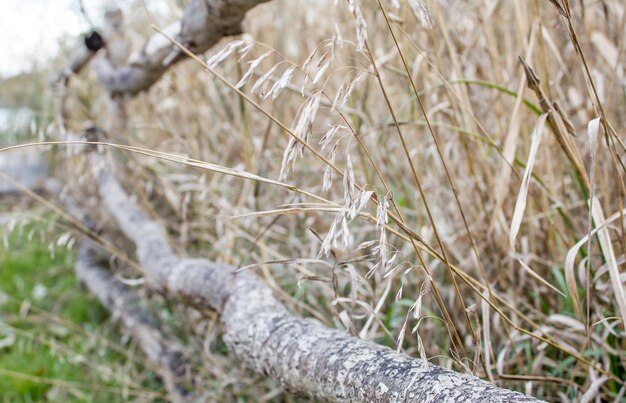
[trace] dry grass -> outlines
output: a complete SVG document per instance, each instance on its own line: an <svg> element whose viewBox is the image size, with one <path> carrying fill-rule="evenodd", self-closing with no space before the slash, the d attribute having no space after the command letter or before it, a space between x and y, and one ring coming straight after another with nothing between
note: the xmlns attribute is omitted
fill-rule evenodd
<svg viewBox="0 0 626 403"><path fill-rule="evenodd" d="M274 1L250 11L241 42L223 41L202 63L187 61L168 73L156 86L130 103L128 132L111 134L110 141L141 148L122 153L128 162L128 183L170 226L172 240L180 250L258 272L296 312L442 365L471 373L548 400L621 400L625 392L626 362L624 321L626 314L622 268L626 246L623 216L624 160L626 7L618 0L578 2L534 0L522 1L475 0L462 2L408 0L395 7L395 1ZM217 359L210 346L216 336L195 330L189 340L207 345L203 359L216 388L241 375L229 360ZM98 103L91 104L95 85L87 80L74 87L75 127L86 117L98 121ZM519 63L521 55L540 82Z"/></svg>

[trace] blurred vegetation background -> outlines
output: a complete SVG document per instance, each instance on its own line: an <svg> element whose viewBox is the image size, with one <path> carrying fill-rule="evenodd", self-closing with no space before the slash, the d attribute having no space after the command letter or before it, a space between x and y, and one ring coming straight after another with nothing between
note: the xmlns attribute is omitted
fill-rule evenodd
<svg viewBox="0 0 626 403"><path fill-rule="evenodd" d="M426 0L352 2L275 0L250 11L238 46L226 38L204 58L225 56L213 67L231 83L229 87L196 63L188 60L171 69L154 87L129 102L129 125L124 133L106 133L110 142L139 147L152 154L114 152L128 186L151 214L166 223L174 247L182 254L212 259L259 273L294 312L456 370L467 372L550 401L624 401L626 339L618 299L623 288L626 241L622 216L626 149L625 8L621 1L571 2L571 16L563 16L552 1ZM4 401L73 400L163 400L163 386L134 344L89 294L82 292L71 271L77 235L63 218L32 197L13 195L0 199L0 219L4 239L0 252L0 395ZM294 401L277 385L239 367L223 348L216 319L144 291L168 333L196 352L194 367L208 401ZM0 146L36 141L62 140L49 78L66 64L73 42L66 41L59 54L37 70L0 80L0 108L31 110L27 123L2 131ZM89 68L72 81L68 100L72 113L64 128L78 134L87 120L106 128L105 96ZM50 162L50 173L64 181L63 192L87 199L93 190L85 161L66 146L35 148ZM133 49L140 49L153 24L164 26L180 17L185 2L171 1L159 13L131 0L122 4ZM546 96L567 123L566 141L573 143L584 167L581 174L552 127L540 125L542 100L529 88L519 55L531 65ZM297 192L164 160L157 152L191 158L285 182L319 197L316 201ZM301 152L266 114L294 129L315 107L311 121L301 126L310 144L349 179L342 179L309 151ZM344 207L374 191L379 206L367 205L355 219L347 219ZM392 219L384 226L384 216L394 215L422 239L417 243ZM111 265L130 278L137 274L112 257ZM266 111L262 113L233 89L235 85ZM583 241L594 227L605 241ZM597 198L601 212L588 209L590 196ZM111 233L106 217L95 214L98 223ZM122 238L114 243L133 256ZM603 116L598 128L589 122Z"/></svg>

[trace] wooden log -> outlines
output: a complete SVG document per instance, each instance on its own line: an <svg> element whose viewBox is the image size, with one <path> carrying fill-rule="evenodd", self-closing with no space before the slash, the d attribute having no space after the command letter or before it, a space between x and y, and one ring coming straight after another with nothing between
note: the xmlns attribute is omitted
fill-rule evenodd
<svg viewBox="0 0 626 403"><path fill-rule="evenodd" d="M127 194L108 168L102 155L94 153L90 156L103 205L112 216L124 234L135 244L137 258L146 271L145 275L152 286L199 308L216 310L223 326L225 344L243 364L278 381L288 391L327 401L426 402L442 401L533 402L538 401L520 393L503 389L473 376L448 370L370 342L349 336L343 332L325 327L315 320L298 318L291 315L270 289L251 273L235 271L232 267L202 259L187 259L176 256L168 243L165 229L157 222L149 218Z"/></svg>
<svg viewBox="0 0 626 403"><path fill-rule="evenodd" d="M93 250L90 246L89 241L83 240L79 245L75 269L76 274L79 279L100 302L105 307L116 317L120 319L123 325L132 335L148 358L156 367L156 371L162 379L168 392L169 399L174 402L194 402L193 395L185 386L190 370L184 349L176 343L163 337L160 331L154 324L155 320L139 304L140 298L131 290L119 282L111 273L100 266L95 258Z"/></svg>

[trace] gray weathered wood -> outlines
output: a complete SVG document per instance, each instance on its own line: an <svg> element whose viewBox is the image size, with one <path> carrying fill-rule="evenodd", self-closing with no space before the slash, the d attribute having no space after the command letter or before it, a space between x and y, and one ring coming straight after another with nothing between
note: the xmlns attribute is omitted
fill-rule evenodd
<svg viewBox="0 0 626 403"><path fill-rule="evenodd" d="M166 231L158 222L151 220L127 194L108 168L102 155L94 154L90 156L103 204L115 220L122 231L136 245L136 254L150 286L199 308L215 310L220 316L226 345L243 364L280 382L287 390L324 401L414 401L418 402L443 401L533 402L537 400L519 393L503 389L470 375L457 373L408 356L371 342L351 337L340 331L327 328L315 320L294 317L265 284L249 272L236 272L232 267L201 259L186 259L176 256L168 243ZM180 50L159 34L150 38L139 55L125 63L106 55L93 59L93 65L102 84L114 100L131 96L147 89L158 80L167 69L186 57ZM248 10L269 0L192 0L181 21L164 31L195 53L205 52L223 37L241 32L240 25ZM93 290L106 307L120 309L106 289L113 286L103 271L91 270L89 275L94 277Z"/></svg>
<svg viewBox="0 0 626 403"><path fill-rule="evenodd" d="M241 24L247 11L256 6L270 0L192 0L190 4L185 11L181 21L168 27L165 31L195 53L203 53L209 49L225 36L233 35L241 33ZM154 34L147 41L140 53L123 65L114 62L108 57L100 57L93 60L92 64L97 73L99 80L110 94L134 95L149 88L174 64L182 60L186 57L178 48L159 34Z"/></svg>
<svg viewBox="0 0 626 403"><path fill-rule="evenodd" d="M154 325L150 315L139 305L140 298L132 291L115 279L112 274L98 265L88 241L82 240L79 246L75 269L76 274L79 279L115 317L119 318L124 326L133 336L150 361L156 366L157 372L162 378L167 389L170 400L174 402L193 402L193 395L184 388L185 379L189 374L189 366L182 348L170 340L165 339Z"/></svg>
<svg viewBox="0 0 626 403"><path fill-rule="evenodd" d="M408 356L371 342L351 337L342 332L325 327L315 320L298 318L291 315L270 289L250 272L237 272L231 267L201 259L186 259L177 257L169 246L165 230L159 223L149 218L136 203L132 201L108 168L102 155L92 154L91 159L103 203L122 231L135 244L137 258L146 272L147 279L153 286L198 307L218 311L223 326L224 341L239 360L250 368L279 381L287 390L327 401L364 401L425 402L438 401L533 402L537 400L519 393L503 389L473 376L454 372Z"/></svg>

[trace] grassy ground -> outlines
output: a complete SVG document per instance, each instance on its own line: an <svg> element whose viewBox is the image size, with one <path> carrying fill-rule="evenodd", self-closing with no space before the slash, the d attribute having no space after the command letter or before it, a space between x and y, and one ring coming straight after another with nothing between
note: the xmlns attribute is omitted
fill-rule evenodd
<svg viewBox="0 0 626 403"><path fill-rule="evenodd" d="M294 313L309 316L443 366L470 373L548 400L570 401L593 397L607 401L623 399L626 391L623 273L626 251L626 225L623 221L626 170L624 56L626 10L620 0L570 1L571 10L556 7L565 1L368 1L354 2L274 0L251 11L238 47L222 41L207 57L229 48L215 67L226 83L191 60L177 65L147 92L129 101L127 130L107 133L109 141L142 148L144 153L116 153L120 177L145 208L167 224L173 246L182 254L204 257L254 271L277 290ZM221 397L261 400L282 396L276 386L240 370L234 361L223 356L214 321L172 309L181 325L174 334L199 352L201 383ZM67 104L72 116L65 122L67 131L78 132L86 119L107 128L106 96L90 73L73 79ZM33 277L21 288L13 284L12 323L19 323L24 300L42 304L56 316L66 307L70 288L55 292L54 276ZM57 167L75 198L93 193L89 169L79 156L62 158ZM112 368L115 377L104 380L105 369L90 370L97 382L124 385L128 363L101 360L92 352L90 362ZM94 321L88 335L112 335L108 321L101 325L97 308L74 310ZM220 166L173 162L151 151L185 156ZM518 56L523 56L538 78L540 91L531 88ZM38 283L46 281L47 294L39 303L32 297ZM129 25L139 27L142 37L150 33L148 21L129 19ZM540 106L549 107L563 126L545 121ZM30 334L51 335L36 322L22 328ZM55 261L47 271L66 273L70 282L70 268ZM359 216L347 214L362 197L366 200ZM151 385L147 377L129 377L147 389ZM295 133L307 142L307 148L292 140ZM165 26L174 17L165 15L156 24ZM272 180L250 181L248 173ZM54 126L46 132L52 138L60 132ZM47 255L46 241L36 248ZM11 256L31 254L27 248Z"/></svg>
<svg viewBox="0 0 626 403"><path fill-rule="evenodd" d="M110 323L108 314L93 297L81 289L73 273L73 254L67 250L67 246L53 237L48 224L39 220L19 223L4 237L4 246L0 246L0 402L63 401L124 401L131 396L158 396L161 385L151 371L143 372L140 357L134 356L132 344L119 345L121 337L115 324Z"/></svg>

